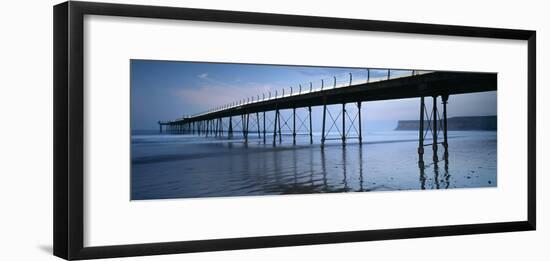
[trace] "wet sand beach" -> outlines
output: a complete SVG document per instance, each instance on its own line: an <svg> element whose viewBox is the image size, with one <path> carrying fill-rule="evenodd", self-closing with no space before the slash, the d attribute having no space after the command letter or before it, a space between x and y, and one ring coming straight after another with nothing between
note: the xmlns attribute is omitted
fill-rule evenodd
<svg viewBox="0 0 550 261"><path fill-rule="evenodd" d="M265 195L318 193L394 191L403 190L497 187L497 134L491 131L449 131L449 161L443 160L443 146L439 147L439 162L433 163L431 148L426 147L424 168L418 167L417 140L417 131L366 131L362 145L352 140L343 147L340 141L330 141L321 149L318 135L314 133L314 144L309 145L309 136L298 136L296 145L292 145L292 137L283 137L283 143L273 147L272 136L267 136L267 143L251 134L247 144L240 138L207 138L194 135L132 134L131 200L154 199Z"/></svg>

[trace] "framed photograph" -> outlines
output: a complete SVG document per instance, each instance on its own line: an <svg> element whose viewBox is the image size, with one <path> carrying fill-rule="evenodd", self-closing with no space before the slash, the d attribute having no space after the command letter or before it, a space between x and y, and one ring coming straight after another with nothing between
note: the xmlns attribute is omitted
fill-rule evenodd
<svg viewBox="0 0 550 261"><path fill-rule="evenodd" d="M54 6L54 255L68 260L181 253L487 233L536 230L535 151L535 97L536 31L275 14L70 1Z"/></svg>

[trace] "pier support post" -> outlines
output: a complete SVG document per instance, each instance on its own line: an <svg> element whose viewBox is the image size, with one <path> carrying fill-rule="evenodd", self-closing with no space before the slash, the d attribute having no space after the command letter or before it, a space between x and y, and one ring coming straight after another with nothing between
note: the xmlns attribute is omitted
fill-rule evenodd
<svg viewBox="0 0 550 261"><path fill-rule="evenodd" d="M310 144L313 144L312 127L312 119L311 115L312 109L311 111L311 106L308 107L309 117L309 132L310 140Z"/></svg>
<svg viewBox="0 0 550 261"><path fill-rule="evenodd" d="M243 138L247 139L246 138L245 128L245 124L246 118L244 116L244 114L242 114L241 117L241 127L242 131L241 132L243 136Z"/></svg>
<svg viewBox="0 0 550 261"><path fill-rule="evenodd" d="M326 114L326 109L327 111L326 102L326 96L324 96L323 99L323 112L322 129L321 146L322 147L324 147L325 139L325 132Z"/></svg>
<svg viewBox="0 0 550 261"><path fill-rule="evenodd" d="M232 116L229 116L229 125L228 134L228 138L232 138L233 136L233 129L232 120Z"/></svg>
<svg viewBox="0 0 550 261"><path fill-rule="evenodd" d="M273 122L274 127L273 132L273 146L277 145L276 144L277 130L277 122L278 122L277 120L279 116L279 112L278 108L276 108L275 113L274 124Z"/></svg>
<svg viewBox="0 0 550 261"><path fill-rule="evenodd" d="M256 112L257 128L258 137L259 139L261 138L260 129L259 113L257 112Z"/></svg>
<svg viewBox="0 0 550 261"><path fill-rule="evenodd" d="M444 159L447 160L448 160L448 142L447 129L448 131L447 124L447 105L449 96L448 94L444 94L443 96L442 94L443 113L443 130L444 140L443 144L444 148Z"/></svg>
<svg viewBox="0 0 550 261"><path fill-rule="evenodd" d="M419 127L419 140L418 151L419 159L418 163L421 168L423 168L424 164L423 158L424 150L424 115L425 105L424 96L420 97L420 106Z"/></svg>
<svg viewBox="0 0 550 261"><path fill-rule="evenodd" d="M214 136L215 132L215 123L214 119L211 119L210 122L211 125L210 130L211 135Z"/></svg>
<svg viewBox="0 0 550 261"><path fill-rule="evenodd" d="M217 119L212 119L212 134L213 136L217 136L216 134L218 130Z"/></svg>
<svg viewBox="0 0 550 261"><path fill-rule="evenodd" d="M249 114L246 114L246 117L244 114L240 117L242 117L242 130L243 136L245 140L245 143L249 142L248 141L248 124Z"/></svg>
<svg viewBox="0 0 550 261"><path fill-rule="evenodd" d="M293 143L295 146L296 142L296 108L293 108Z"/></svg>
<svg viewBox="0 0 550 261"><path fill-rule="evenodd" d="M250 114L248 112L246 115L246 134L245 143L248 143L248 139L249 127L249 118Z"/></svg>
<svg viewBox="0 0 550 261"><path fill-rule="evenodd" d="M362 127L361 110L361 101L357 102L358 113L359 127L359 131L358 135L359 143L360 147L362 144Z"/></svg>
<svg viewBox="0 0 550 261"><path fill-rule="evenodd" d="M161 121L158 122L159 126L159 133L162 133L162 124L159 122Z"/></svg>
<svg viewBox="0 0 550 261"><path fill-rule="evenodd" d="M223 122L223 118L219 118L219 122L220 130L219 128L220 133L220 137L223 137L224 133Z"/></svg>
<svg viewBox="0 0 550 261"><path fill-rule="evenodd" d="M216 119L216 124L215 133L215 137L218 137L219 133L219 119Z"/></svg>
<svg viewBox="0 0 550 261"><path fill-rule="evenodd" d="M265 143L265 110L263 113L264 128L264 145Z"/></svg>
<svg viewBox="0 0 550 261"><path fill-rule="evenodd" d="M345 120L346 112L345 103L343 103L342 106L342 145L345 146L346 142L346 129Z"/></svg>
<svg viewBox="0 0 550 261"><path fill-rule="evenodd" d="M437 130L438 130L437 126L438 116L437 118L438 113L437 108L437 96L433 96L433 114L432 118L433 122L432 127L433 140L432 144L433 154L433 161L436 162L438 161L438 154L437 156L438 148L438 134Z"/></svg>
<svg viewBox="0 0 550 261"><path fill-rule="evenodd" d="M208 137L210 133L210 120L206 120L206 133L205 137Z"/></svg>
<svg viewBox="0 0 550 261"><path fill-rule="evenodd" d="M222 136L223 138L224 134L224 129L223 122L223 118L220 118L220 136Z"/></svg>
<svg viewBox="0 0 550 261"><path fill-rule="evenodd" d="M278 118L277 116L278 125L279 141L280 145L282 142L282 136L281 127L280 116L280 112L278 109Z"/></svg>

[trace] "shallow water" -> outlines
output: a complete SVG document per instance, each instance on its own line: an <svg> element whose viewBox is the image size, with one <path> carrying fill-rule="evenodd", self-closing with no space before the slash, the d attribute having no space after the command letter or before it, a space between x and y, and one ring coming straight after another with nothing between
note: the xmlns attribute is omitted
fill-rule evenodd
<svg viewBox="0 0 550 261"><path fill-rule="evenodd" d="M309 144L309 136L298 136L296 145L292 145L292 136L283 136L283 142L273 147L273 137L268 135L264 144L262 139L251 133L247 145L240 136L233 139L211 137L207 138L194 135L132 134L132 155L131 196L133 200L152 199L208 197L342 192L385 191L420 189L439 189L493 187L497 186L497 151L496 132L478 131L449 131L449 161L443 160L443 147L439 145L438 162L433 161L431 147L425 147L424 168L418 168L418 133L414 131L387 131L382 132L364 132L363 144L358 144L356 140L350 141L344 146L337 140L328 142L321 148L319 134L314 134L314 144Z"/></svg>

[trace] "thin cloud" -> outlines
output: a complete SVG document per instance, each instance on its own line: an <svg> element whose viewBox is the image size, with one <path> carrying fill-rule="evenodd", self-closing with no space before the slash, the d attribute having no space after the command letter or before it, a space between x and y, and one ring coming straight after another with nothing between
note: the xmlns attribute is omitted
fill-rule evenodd
<svg viewBox="0 0 550 261"><path fill-rule="evenodd" d="M200 111L186 112L192 114L200 112L202 110L231 103L237 101L254 97L254 99L262 98L262 94L265 94L266 98L269 91L276 88L270 85L255 85L247 86L243 85L239 86L235 86L226 84L222 85L216 84L208 84L210 85L205 85L198 88L184 88L177 90L175 94L185 103L195 106Z"/></svg>
<svg viewBox="0 0 550 261"><path fill-rule="evenodd" d="M203 79L207 79L208 78L208 74L206 73L201 73L203 74L199 74L198 77L198 78Z"/></svg>

